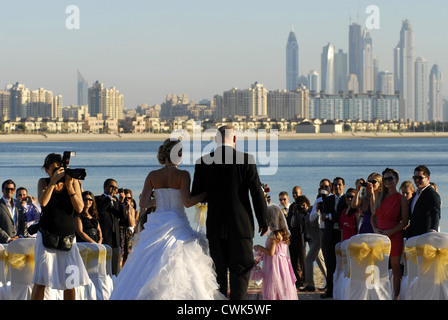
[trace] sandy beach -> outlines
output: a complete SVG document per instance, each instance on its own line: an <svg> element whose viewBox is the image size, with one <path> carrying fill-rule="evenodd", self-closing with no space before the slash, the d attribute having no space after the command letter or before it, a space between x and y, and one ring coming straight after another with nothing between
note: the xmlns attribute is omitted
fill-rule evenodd
<svg viewBox="0 0 448 320"><path fill-rule="evenodd" d="M40 142L78 142L101 141L163 141L168 138L170 138L170 134L136 133L114 134L106 134L72 133L70 134L0 134L0 143ZM320 133L316 134L298 133L279 133L275 136L280 140L291 140L298 139L309 140L313 139L317 140L322 139L364 139L387 138L448 138L448 132L415 132L389 133L367 132L357 132L353 133ZM267 135L268 140L271 137Z"/></svg>

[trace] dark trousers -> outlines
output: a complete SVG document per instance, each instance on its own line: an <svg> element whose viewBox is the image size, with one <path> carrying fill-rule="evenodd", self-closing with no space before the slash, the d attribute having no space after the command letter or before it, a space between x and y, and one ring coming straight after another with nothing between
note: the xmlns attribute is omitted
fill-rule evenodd
<svg viewBox="0 0 448 320"><path fill-rule="evenodd" d="M291 231L290 243L289 248L291 263L294 273L296 277L296 287L298 288L304 284L305 278L305 260L306 244L304 243L303 234L297 232Z"/></svg>
<svg viewBox="0 0 448 320"><path fill-rule="evenodd" d="M326 267L327 271L326 281L327 287L327 292L333 294L333 275L335 271L336 267L336 258L335 247L337 243L341 241L341 231L338 229L325 229L323 233L322 242L322 249L324 257Z"/></svg>
<svg viewBox="0 0 448 320"><path fill-rule="evenodd" d="M245 238L243 239L209 239L210 255L214 262L217 275L217 280L221 293L227 296L228 288L228 282L230 282L230 300L242 300L246 299L250 275L252 269L254 265L253 246L253 239ZM228 272L230 276L230 281L228 281Z"/></svg>

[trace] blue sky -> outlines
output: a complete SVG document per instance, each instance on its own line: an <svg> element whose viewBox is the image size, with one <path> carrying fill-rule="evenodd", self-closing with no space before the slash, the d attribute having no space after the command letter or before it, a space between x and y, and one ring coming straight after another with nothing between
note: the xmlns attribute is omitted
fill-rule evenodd
<svg viewBox="0 0 448 320"><path fill-rule="evenodd" d="M380 70L393 71L393 49L398 43L402 20L409 19L415 32L415 56L424 56L428 62L428 70L437 62L444 74L448 71L446 59L448 23L447 13L448 2L439 0L416 1L388 0L335 0L331 1L267 0L179 0L157 1L129 0L125 1L103 0L26 0L8 1L2 0L0 11L0 88L9 83L21 82L33 90L41 87L63 95L65 105L76 104L76 90L77 72L78 68L90 85L97 80L109 87L115 86L125 97L125 108L135 108L138 103L161 104L168 93L184 93L197 102L202 99L213 99L214 95L234 87L246 88L256 81L263 83L268 90L285 89L285 46L292 24L298 37L300 74L306 74L313 69L320 71L320 54L323 47L329 42L348 53L348 27L351 18L363 25L368 16L365 12L367 5L376 5L380 10L380 29L371 31L374 44L374 54L379 57ZM65 11L70 4L80 8L80 30L67 30L65 23L68 16Z"/></svg>

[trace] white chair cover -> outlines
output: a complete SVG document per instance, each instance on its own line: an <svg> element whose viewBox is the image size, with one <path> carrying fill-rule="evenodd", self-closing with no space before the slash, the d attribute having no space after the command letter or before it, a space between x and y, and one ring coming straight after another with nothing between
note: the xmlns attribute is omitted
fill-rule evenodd
<svg viewBox="0 0 448 320"><path fill-rule="evenodd" d="M418 267L416 251L416 243L418 236L407 239L405 243L403 255L404 267L404 273L401 281L400 290L400 300L412 300L412 293L415 288L416 281L418 276Z"/></svg>
<svg viewBox="0 0 448 320"><path fill-rule="evenodd" d="M336 262L336 266L335 271L333 277L333 299L338 300L340 300L340 288L341 284L340 284L343 277L342 255L341 252L341 242L340 242L336 244L335 248Z"/></svg>
<svg viewBox="0 0 448 320"><path fill-rule="evenodd" d="M350 268L349 253L347 249L348 247L348 241L349 239L342 241L341 246L342 268L343 273L342 274L342 279L341 279L339 292L340 300L346 300L347 298L347 292L349 284L350 278Z"/></svg>
<svg viewBox="0 0 448 320"><path fill-rule="evenodd" d="M102 290L103 300L109 300L110 296L112 293L114 287L114 283L112 279L112 275L108 273L108 265L109 253L112 260L112 248L109 246L104 244L100 244L100 257L99 274L99 278L101 282L102 286Z"/></svg>
<svg viewBox="0 0 448 320"><path fill-rule="evenodd" d="M416 241L418 269L418 276L413 293L411 298L414 300L444 300L448 299L448 233L431 232L419 236Z"/></svg>
<svg viewBox="0 0 448 320"><path fill-rule="evenodd" d="M116 277L112 272L112 260L113 252L112 247L111 247L107 245L103 244L106 248L107 249L106 268L106 273L108 277L108 283L111 282L112 287L114 287L116 279ZM134 248L135 246L135 242L133 246Z"/></svg>
<svg viewBox="0 0 448 320"><path fill-rule="evenodd" d="M352 237L348 240L347 249L349 262L350 272L346 297L347 300L391 300L393 296L391 283L389 277L389 271L390 239L386 236L378 234L368 233L366 234L359 234Z"/></svg>
<svg viewBox="0 0 448 320"><path fill-rule="evenodd" d="M10 287L11 283L8 278L7 269L7 252L5 248L8 245L4 245L0 244L0 300L8 300L10 295Z"/></svg>
<svg viewBox="0 0 448 320"><path fill-rule="evenodd" d="M76 291L77 300L97 300L99 294L101 294L101 290L98 290L99 286L98 273L98 264L99 250L96 244L94 244L83 242L79 243L78 241L77 246L78 248L85 267L91 281L88 285L76 287L75 289Z"/></svg>
<svg viewBox="0 0 448 320"><path fill-rule="evenodd" d="M10 275L11 282L10 299L13 300L30 300L33 286L32 280L34 271L34 247L36 239L34 238L20 238L9 243L7 248L8 260L8 272Z"/></svg>

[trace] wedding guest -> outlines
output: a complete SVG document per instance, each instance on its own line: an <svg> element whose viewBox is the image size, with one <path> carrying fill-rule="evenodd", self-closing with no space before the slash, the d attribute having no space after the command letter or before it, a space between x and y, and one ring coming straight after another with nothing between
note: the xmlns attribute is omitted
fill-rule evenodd
<svg viewBox="0 0 448 320"><path fill-rule="evenodd" d="M117 194L118 190L117 181L111 178L105 180L103 187L104 193L99 196L95 196L95 201L97 208L100 226L103 234L103 243L111 247L112 249L112 273L117 276L120 270L121 262L120 232L119 223L120 219L124 220L127 219L125 204L119 202L115 195Z"/></svg>
<svg viewBox="0 0 448 320"><path fill-rule="evenodd" d="M119 201L125 205L126 211L127 219L120 219L119 223L120 227L120 233L121 241L120 243L121 247L121 262L123 267L132 249L134 233L134 229L136 224L136 203L132 195L132 191L129 189L124 189L123 193L124 197L120 194Z"/></svg>
<svg viewBox="0 0 448 320"><path fill-rule="evenodd" d="M300 196L302 195L302 190L300 186L294 186L292 190L292 195L294 200L295 199Z"/></svg>
<svg viewBox="0 0 448 320"><path fill-rule="evenodd" d="M24 232L25 237L33 237L33 238L37 236L37 232L29 228L40 220L41 212L41 206L37 203L37 199L28 195L27 189L23 187L19 187L16 192L16 198L21 204L24 209L25 214L26 218L25 233Z"/></svg>
<svg viewBox="0 0 448 320"><path fill-rule="evenodd" d="M84 201L84 207L81 213L77 218L76 230L77 236L77 242L85 242L96 243L101 244L103 239L100 225L98 219L98 213L96 208L95 199L93 193L89 191L82 192L83 203Z"/></svg>
<svg viewBox="0 0 448 320"><path fill-rule="evenodd" d="M303 291L310 292L315 292L314 272L313 263L316 262L321 272L324 279L326 279L326 272L327 272L322 251L322 235L324 228L324 221L321 221L321 214L323 199L324 198L332 193L332 182L328 179L322 179L319 185L317 197L312 207L311 212L308 216L307 223L307 240L309 248L305 258L305 277L307 285Z"/></svg>
<svg viewBox="0 0 448 320"><path fill-rule="evenodd" d="M290 207L289 196L287 192L285 191L281 191L279 194L279 200L280 204L279 205L284 215L286 216L288 215L289 207Z"/></svg>
<svg viewBox="0 0 448 320"><path fill-rule="evenodd" d="M347 204L347 208L344 209L341 215L339 222L341 229L341 241L349 239L358 233L357 222L357 213L358 209L351 207L352 200L356 195L356 190L353 188L349 188L346 193L345 197Z"/></svg>
<svg viewBox="0 0 448 320"><path fill-rule="evenodd" d="M268 206L268 221L270 232L267 238L265 247L256 244L253 248L254 250L262 253L263 257L263 268L258 275L251 275L252 280L263 278L263 283L262 292L264 300L298 300L298 297L295 285L296 279L287 251L290 240L289 232L284 214L279 206L272 204Z"/></svg>
<svg viewBox="0 0 448 320"><path fill-rule="evenodd" d="M347 207L347 203L344 197L345 183L344 179L340 177L336 177L333 181L333 189L334 193L331 195L326 197L323 202L323 212L321 216L323 221L325 222L325 227L322 239L322 246L327 272L327 276L326 281L327 285L327 289L325 293L321 295L321 298L333 298L333 276L336 266L336 260L335 247L338 242L340 242L341 236L341 230L339 224L339 219L343 210Z"/></svg>
<svg viewBox="0 0 448 320"><path fill-rule="evenodd" d="M409 206L408 201L405 196L401 195L397 190L397 185L399 181L399 175L397 171L393 169L387 168L383 171L383 185L380 193L372 211L372 226L375 232L389 237L391 242L390 260L393 276L393 281L394 299L398 298L400 290L400 285L402 273L400 264L400 260L403 250L403 237L402 232L403 228L407 226L409 218Z"/></svg>
<svg viewBox="0 0 448 320"><path fill-rule="evenodd" d="M355 185L356 185L355 196L351 203L351 207L356 209L360 208L360 213L358 217L357 226L359 226L358 231L359 234L368 233L374 233L373 229L371 225L371 209L374 204L376 199L381 191L382 183L382 176L378 173L371 173L368 177L366 182L364 179L360 179L356 180Z"/></svg>
<svg viewBox="0 0 448 320"><path fill-rule="evenodd" d="M291 234L290 239L289 251L292 265L296 279L296 285L297 289L303 289L305 286L305 260L306 244L305 240L306 228L306 224L305 217L307 216L310 203L307 197L302 195L295 198L295 202L290 207L288 215L286 219Z"/></svg>
<svg viewBox="0 0 448 320"><path fill-rule="evenodd" d="M33 280L32 300L43 300L46 286L64 291L64 300L76 300L76 294L74 286L84 286L91 283L78 249L75 240L75 232L76 216L83 210L83 204L79 180L73 178L65 173L65 169L61 166L62 156L58 154L49 154L45 159L43 168L50 178L41 178L38 182L38 199L42 209L42 216L39 223L40 228L36 238L34 254L35 258L35 264ZM77 266L76 284L71 281L67 281L67 270L71 270L72 266Z"/></svg>
<svg viewBox="0 0 448 320"><path fill-rule="evenodd" d="M3 196L0 200L0 243L5 244L24 236L25 228L25 215L24 210L20 202L13 198L16 185L13 181L9 179L2 183L2 190Z"/></svg>
<svg viewBox="0 0 448 320"><path fill-rule="evenodd" d="M409 202L410 203L409 212L410 224L405 233L405 237L408 238L420 235L429 232L437 232L439 229L439 225L441 206L441 198L437 192L430 184L430 171L425 165L419 165L414 170L414 174L413 179L417 189L413 197Z"/></svg>
<svg viewBox="0 0 448 320"><path fill-rule="evenodd" d="M401 184L400 189L401 194L405 196L406 197L409 202L413 196L415 192L415 188L413 184L410 180L406 180Z"/></svg>

